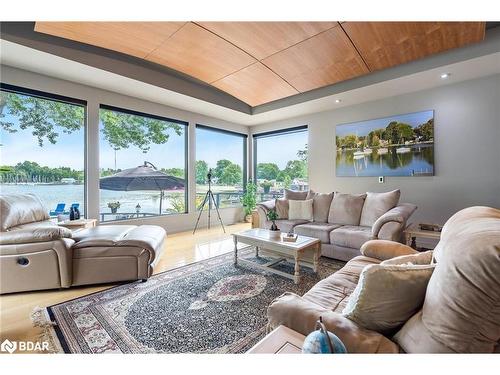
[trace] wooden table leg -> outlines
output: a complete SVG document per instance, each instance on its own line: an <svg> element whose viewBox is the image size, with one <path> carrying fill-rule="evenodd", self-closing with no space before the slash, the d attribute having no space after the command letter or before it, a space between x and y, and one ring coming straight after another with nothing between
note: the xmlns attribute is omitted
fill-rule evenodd
<svg viewBox="0 0 500 375"><path fill-rule="evenodd" d="M234 248L234 265L237 265L237 261L238 251L237 245L238 241L236 236L233 236Z"/></svg>
<svg viewBox="0 0 500 375"><path fill-rule="evenodd" d="M295 284L298 284L300 281L300 269L299 260L299 256L298 252L297 252L294 257L295 259L294 276L294 280Z"/></svg>
<svg viewBox="0 0 500 375"><path fill-rule="evenodd" d="M318 269L319 259L321 255L321 243L317 244L313 259L313 270L316 274L318 271Z"/></svg>

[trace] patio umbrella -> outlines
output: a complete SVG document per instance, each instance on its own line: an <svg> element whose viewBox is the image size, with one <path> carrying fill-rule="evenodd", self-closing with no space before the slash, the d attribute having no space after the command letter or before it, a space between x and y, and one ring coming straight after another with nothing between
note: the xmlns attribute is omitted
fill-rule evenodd
<svg viewBox="0 0 500 375"><path fill-rule="evenodd" d="M159 211L161 215L162 203L165 190L173 190L182 189L185 187L185 183L184 179L168 175L156 169L156 168L152 163L145 161L144 164L135 168L126 169L111 176L100 178L100 189L118 191L137 191L141 190L160 191L160 204Z"/></svg>

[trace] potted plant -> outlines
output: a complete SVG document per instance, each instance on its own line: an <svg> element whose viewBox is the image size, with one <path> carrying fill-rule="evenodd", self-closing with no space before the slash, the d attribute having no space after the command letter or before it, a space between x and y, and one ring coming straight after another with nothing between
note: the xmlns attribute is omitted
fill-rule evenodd
<svg viewBox="0 0 500 375"><path fill-rule="evenodd" d="M273 185L274 184L270 181L266 180L260 184L263 189L265 194L268 194L270 191L270 189Z"/></svg>
<svg viewBox="0 0 500 375"><path fill-rule="evenodd" d="M118 213L117 212L118 208L120 208L120 202L118 201L114 201L116 202L108 202L107 206L111 209L111 213L114 214Z"/></svg>
<svg viewBox="0 0 500 375"><path fill-rule="evenodd" d="M245 218L245 222L250 223L252 219L251 215L256 206L256 196L257 186L251 180L246 184L246 189L244 193L241 198L242 203L244 208Z"/></svg>
<svg viewBox="0 0 500 375"><path fill-rule="evenodd" d="M272 224L270 228L270 232L269 237L275 239L279 239L281 236L281 232L277 226L275 221L279 218L277 211L274 209L272 209L268 211L266 215L268 220L272 221Z"/></svg>

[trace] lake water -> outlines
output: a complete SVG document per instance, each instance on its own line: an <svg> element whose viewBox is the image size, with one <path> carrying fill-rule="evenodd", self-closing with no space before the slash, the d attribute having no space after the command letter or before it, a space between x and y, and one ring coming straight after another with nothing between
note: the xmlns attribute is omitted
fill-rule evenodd
<svg viewBox="0 0 500 375"><path fill-rule="evenodd" d="M136 213L136 204L140 204L142 213L148 213L156 215L159 213L159 208L160 192L150 191L120 191L100 190L100 213L108 213L104 217L105 221L126 218L121 216L125 213ZM58 203L65 203L67 211L72 203L79 203L81 213L84 214L84 185L45 185L23 184L12 185L8 184L0 184L0 194L14 194L31 193L37 195L49 210L54 210ZM239 205L239 194L231 187L219 187L221 193L214 187L214 196L220 195L220 203L221 207L225 207ZM163 213L170 211L175 211L172 206L171 196L178 196L183 197L184 191L174 193L168 192L164 198L162 206ZM110 215L111 211L107 204L107 202L120 201L120 207L118 210L118 215ZM198 197L197 201L203 198L206 191L205 186L199 186Z"/></svg>
<svg viewBox="0 0 500 375"><path fill-rule="evenodd" d="M54 210L58 203L66 203L66 210L70 207L72 203L80 203L80 211L84 213L83 201L84 199L84 185L23 185L25 184L12 185L2 184L0 187L0 193L4 194L15 193L32 193L38 196L49 210ZM118 191L100 190L100 212L110 212L110 208L106 207L108 202L119 201L121 206L118 212L127 212L132 213L136 212L136 205L139 203L141 207L141 212L145 212L157 214L159 209L159 205L160 193L151 191ZM163 207L167 209L171 208L170 199L166 197L163 203ZM184 193L174 193L178 195Z"/></svg>
<svg viewBox="0 0 500 375"><path fill-rule="evenodd" d="M425 144L421 145L405 146L410 149L402 153L397 151L398 146L388 147L385 154L375 148L370 152L363 155L355 154L356 150L349 150L337 151L336 160L336 176L426 176L433 175L434 171L434 151L433 144Z"/></svg>

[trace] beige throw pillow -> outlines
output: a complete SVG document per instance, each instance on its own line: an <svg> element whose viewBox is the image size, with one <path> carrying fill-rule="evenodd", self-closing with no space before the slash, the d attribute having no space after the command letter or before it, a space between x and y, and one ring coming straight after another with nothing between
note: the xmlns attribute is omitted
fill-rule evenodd
<svg viewBox="0 0 500 375"><path fill-rule="evenodd" d="M308 191L297 191L286 189L285 188L284 197L285 199L292 200L306 200L307 197L309 193Z"/></svg>
<svg viewBox="0 0 500 375"><path fill-rule="evenodd" d="M381 193L367 192L366 197L362 211L359 225L363 226L367 226L371 227L375 222L378 218L396 206L397 206L400 198L400 190L398 189L389 192Z"/></svg>
<svg viewBox="0 0 500 375"><path fill-rule="evenodd" d="M275 208L279 219L288 219L289 211L289 201L286 199L276 199L275 202Z"/></svg>
<svg viewBox="0 0 500 375"><path fill-rule="evenodd" d="M313 199L308 200L289 200L289 205L288 220L304 220L313 221Z"/></svg>
<svg viewBox="0 0 500 375"><path fill-rule="evenodd" d="M363 327L384 334L391 333L399 328L422 307L425 296L427 286L436 264L420 265L410 265L406 264L394 265L375 264L367 266L363 269L358 283L342 313L346 317Z"/></svg>
<svg viewBox="0 0 500 375"><path fill-rule="evenodd" d="M352 225L357 226L360 222L360 217L366 196L366 194L351 194L335 193L330 208L328 216L328 222L331 223L343 225Z"/></svg>

